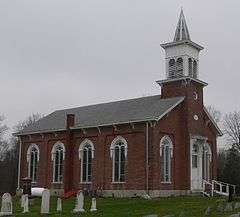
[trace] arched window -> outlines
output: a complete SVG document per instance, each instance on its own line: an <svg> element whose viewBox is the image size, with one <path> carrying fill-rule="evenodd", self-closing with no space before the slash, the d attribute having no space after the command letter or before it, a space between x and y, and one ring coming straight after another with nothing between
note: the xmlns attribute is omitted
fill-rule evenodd
<svg viewBox="0 0 240 217"><path fill-rule="evenodd" d="M199 148L198 144L194 143L196 144L193 144L192 149L192 168L198 168L198 160L199 156L198 158L199 152Z"/></svg>
<svg viewBox="0 0 240 217"><path fill-rule="evenodd" d="M171 159L173 156L173 145L170 137L169 136L165 136L161 139L160 144L160 148L161 170L161 182L171 182Z"/></svg>
<svg viewBox="0 0 240 217"><path fill-rule="evenodd" d="M39 152L40 154L38 146L35 144L33 144L29 146L27 153L28 170L28 177L31 178L32 182L36 182L37 180L37 167L39 159Z"/></svg>
<svg viewBox="0 0 240 217"><path fill-rule="evenodd" d="M193 62L193 77L196 78L197 78L197 62L195 59Z"/></svg>
<svg viewBox="0 0 240 217"><path fill-rule="evenodd" d="M79 158L81 161L81 182L91 182L92 180L92 160L94 157L94 146L92 142L90 140L86 139L80 144L79 151Z"/></svg>
<svg viewBox="0 0 240 217"><path fill-rule="evenodd" d="M110 155L113 161L113 169L112 176L113 182L124 182L125 180L125 166L127 154L127 142L123 137L119 136L112 141L112 142L110 150Z"/></svg>
<svg viewBox="0 0 240 217"><path fill-rule="evenodd" d="M209 144L206 143L203 148L203 177L206 181L210 181L210 165L212 158L212 154L211 149L209 145Z"/></svg>
<svg viewBox="0 0 240 217"><path fill-rule="evenodd" d="M191 58L188 59L188 64L189 76L192 77L193 77L193 62Z"/></svg>
<svg viewBox="0 0 240 217"><path fill-rule="evenodd" d="M63 162L65 158L65 148L63 143L59 142L55 143L52 149L52 153L53 167L53 182L57 183L61 183L63 180Z"/></svg>
<svg viewBox="0 0 240 217"><path fill-rule="evenodd" d="M177 60L176 67L177 70L175 71L177 71L176 76L182 76L183 74L183 59L182 58L178 58Z"/></svg>
<svg viewBox="0 0 240 217"><path fill-rule="evenodd" d="M169 64L169 77L171 78L175 76L176 70L175 60L174 59L170 59Z"/></svg>

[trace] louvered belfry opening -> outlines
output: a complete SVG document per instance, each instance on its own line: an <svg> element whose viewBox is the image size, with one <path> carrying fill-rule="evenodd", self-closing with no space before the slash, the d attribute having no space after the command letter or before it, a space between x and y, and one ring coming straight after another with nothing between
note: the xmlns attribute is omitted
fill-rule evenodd
<svg viewBox="0 0 240 217"><path fill-rule="evenodd" d="M193 62L191 58L188 59L188 64L189 76L192 77L193 77Z"/></svg>
<svg viewBox="0 0 240 217"><path fill-rule="evenodd" d="M177 59L177 61L174 60L176 59L170 59L169 64L169 73L168 77L170 78L174 78L183 76L183 60L181 57Z"/></svg>
<svg viewBox="0 0 240 217"><path fill-rule="evenodd" d="M174 59L170 59L169 64L169 77L172 78L174 77L176 71L176 67L175 60Z"/></svg>
<svg viewBox="0 0 240 217"><path fill-rule="evenodd" d="M193 62L193 78L197 78L197 62L195 59Z"/></svg>
<svg viewBox="0 0 240 217"><path fill-rule="evenodd" d="M183 60L181 57L177 59L176 66L176 76L179 77L183 75Z"/></svg>

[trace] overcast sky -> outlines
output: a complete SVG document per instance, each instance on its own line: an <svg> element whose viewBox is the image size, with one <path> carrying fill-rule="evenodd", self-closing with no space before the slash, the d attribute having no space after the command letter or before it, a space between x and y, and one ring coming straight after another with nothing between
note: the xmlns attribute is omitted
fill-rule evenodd
<svg viewBox="0 0 240 217"><path fill-rule="evenodd" d="M192 40L205 47L200 56L200 78L210 84L205 90L205 104L214 106L224 112L240 110L240 90L239 86L240 74L240 22L240 0L203 0L199 1L191 0L180 1L174 0L85 0L0 0L0 113L5 115L10 126L23 119L32 113L48 114L54 110L71 107L155 94L159 94L160 90L155 81L165 77L164 52L158 44L172 41L181 6L183 7Z"/></svg>

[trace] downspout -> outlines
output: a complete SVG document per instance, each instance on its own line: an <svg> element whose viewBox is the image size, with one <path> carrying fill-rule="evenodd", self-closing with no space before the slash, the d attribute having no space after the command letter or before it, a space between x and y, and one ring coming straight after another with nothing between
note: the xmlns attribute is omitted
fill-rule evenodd
<svg viewBox="0 0 240 217"><path fill-rule="evenodd" d="M146 169L145 167L146 171L146 192L149 196L149 126L147 121L146 123Z"/></svg>
<svg viewBox="0 0 240 217"><path fill-rule="evenodd" d="M16 189L20 189L20 179L21 173L20 175L21 165L21 155L22 141L20 136L19 139L19 152L18 167L18 184L17 182L18 186L17 184L18 188Z"/></svg>

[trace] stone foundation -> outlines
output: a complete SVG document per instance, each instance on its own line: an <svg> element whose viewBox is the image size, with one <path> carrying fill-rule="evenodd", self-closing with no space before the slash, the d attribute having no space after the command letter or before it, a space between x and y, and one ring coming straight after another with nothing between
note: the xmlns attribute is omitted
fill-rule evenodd
<svg viewBox="0 0 240 217"><path fill-rule="evenodd" d="M103 196L106 197L114 197L118 198L131 197L145 197L143 196L148 194L147 193L145 190L104 190L103 192ZM191 193L191 191L187 190L150 190L149 192L149 196L152 198L164 197L177 196L190 195Z"/></svg>

